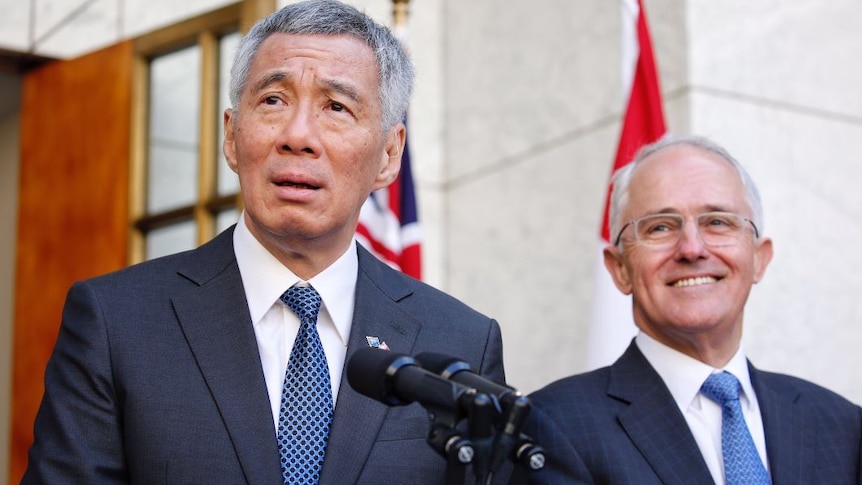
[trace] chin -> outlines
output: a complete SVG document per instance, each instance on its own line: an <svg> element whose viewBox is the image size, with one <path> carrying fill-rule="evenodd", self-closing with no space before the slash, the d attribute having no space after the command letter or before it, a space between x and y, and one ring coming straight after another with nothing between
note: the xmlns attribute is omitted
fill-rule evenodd
<svg viewBox="0 0 862 485"><path fill-rule="evenodd" d="M673 326L683 331L693 333L710 331L722 325L722 319L718 316L707 314L698 313L694 314L690 314L678 315L671 319Z"/></svg>

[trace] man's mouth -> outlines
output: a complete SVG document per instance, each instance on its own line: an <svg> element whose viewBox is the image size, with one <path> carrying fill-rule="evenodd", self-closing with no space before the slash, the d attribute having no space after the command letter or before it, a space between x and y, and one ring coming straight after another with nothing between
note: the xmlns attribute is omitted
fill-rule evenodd
<svg viewBox="0 0 862 485"><path fill-rule="evenodd" d="M672 283L671 287L672 286L676 288L696 286L704 285L709 284L713 284L719 280L714 277L708 276L706 277L701 277L689 278L678 280Z"/></svg>
<svg viewBox="0 0 862 485"><path fill-rule="evenodd" d="M287 181L282 181L275 184L282 187L293 187L305 189L316 190L320 188L318 187L303 183L299 183Z"/></svg>

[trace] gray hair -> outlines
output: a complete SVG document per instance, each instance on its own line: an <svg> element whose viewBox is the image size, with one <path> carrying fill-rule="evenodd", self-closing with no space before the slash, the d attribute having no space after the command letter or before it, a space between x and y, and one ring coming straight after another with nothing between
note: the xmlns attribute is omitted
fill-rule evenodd
<svg viewBox="0 0 862 485"><path fill-rule="evenodd" d="M613 187L610 203L609 219L611 231L611 237L615 239L626 222L620 220L622 210L628 202L630 184L636 169L646 158L666 148L673 146L684 145L700 149L715 154L727 161L737 172L746 192L746 201L752 212L753 222L762 236L764 227L762 203L756 184L741 164L722 147L705 137L692 135L672 135L668 134L654 143L643 146L636 155L633 162L620 169L613 178Z"/></svg>
<svg viewBox="0 0 862 485"><path fill-rule="evenodd" d="M333 36L340 35L351 35L363 41L374 53L377 62L379 75L379 97L382 113L382 129L384 133L390 128L405 119L415 77L413 64L400 42L387 27L378 24L367 15L353 7L334 0L308 0L287 6L257 22L240 42L232 66L229 92L232 108L237 111L242 92L245 89L253 60L263 42L274 33Z"/></svg>

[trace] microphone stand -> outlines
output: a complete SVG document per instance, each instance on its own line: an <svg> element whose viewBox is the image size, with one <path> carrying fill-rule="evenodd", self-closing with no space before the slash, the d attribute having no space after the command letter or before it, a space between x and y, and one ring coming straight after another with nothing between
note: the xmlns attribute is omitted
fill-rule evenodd
<svg viewBox="0 0 862 485"><path fill-rule="evenodd" d="M472 465L477 485L490 485L497 470L509 459L515 464L509 485L526 484L529 472L541 469L544 465L544 450L520 431L531 407L527 397L518 396L507 404L504 414L497 397L482 393L468 392L458 397L458 409L454 411L427 406L430 422L430 428L427 440L434 450L447 460L446 485L465 485L467 468ZM458 429L458 425L466 416L468 436Z"/></svg>
<svg viewBox="0 0 862 485"><path fill-rule="evenodd" d="M494 452L497 447L497 441L495 421L499 414L499 403L486 394L476 394L470 405L468 416L468 426L476 453L473 462L473 467L477 485L490 485L496 468L493 458Z"/></svg>
<svg viewBox="0 0 862 485"><path fill-rule="evenodd" d="M464 485L467 468L474 460L476 453L472 441L463 435L457 426L469 412L471 404L477 394L472 390L457 396L456 401L458 405L454 411L444 407L425 405L426 409L429 413L430 427L427 441L431 447L446 459L447 467L445 484L450 485Z"/></svg>
<svg viewBox="0 0 862 485"><path fill-rule="evenodd" d="M509 485L519 485L526 484L529 473L543 468L545 461L544 450L539 446L533 443L531 438L521 433L522 428L530 411L531 404L526 397L517 394L508 396L506 402L506 412L495 441L491 456L491 469L495 472L507 459L514 462L514 469L509 481Z"/></svg>

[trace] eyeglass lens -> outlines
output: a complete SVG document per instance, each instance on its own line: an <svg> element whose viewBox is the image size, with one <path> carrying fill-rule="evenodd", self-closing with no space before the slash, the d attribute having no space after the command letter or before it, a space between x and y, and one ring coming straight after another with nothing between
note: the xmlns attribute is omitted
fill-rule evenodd
<svg viewBox="0 0 862 485"><path fill-rule="evenodd" d="M696 218L696 226L702 242L707 245L716 246L722 246L736 244L745 232L747 227L747 219L735 214L719 212L699 214ZM654 214L634 221L636 238L641 242L652 245L671 245L677 243L681 237L684 230L685 219L680 214Z"/></svg>

